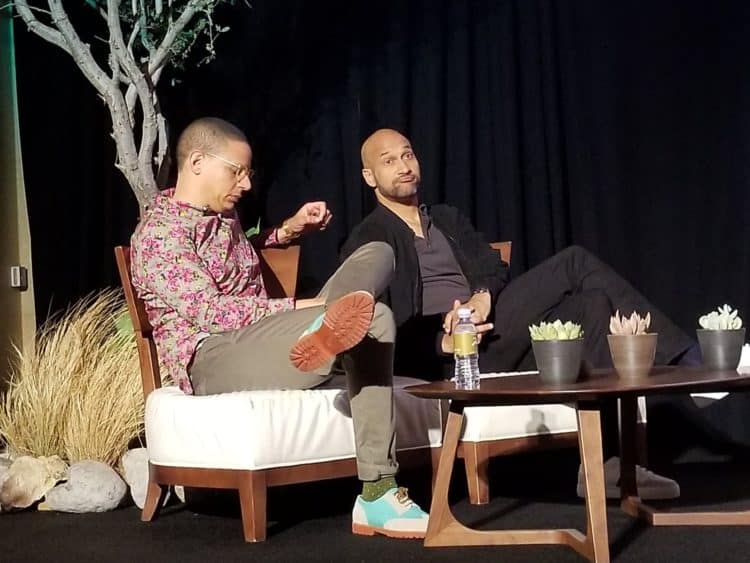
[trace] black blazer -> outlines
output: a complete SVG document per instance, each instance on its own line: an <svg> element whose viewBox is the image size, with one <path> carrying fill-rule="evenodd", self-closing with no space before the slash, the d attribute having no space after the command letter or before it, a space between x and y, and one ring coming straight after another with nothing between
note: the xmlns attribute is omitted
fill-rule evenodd
<svg viewBox="0 0 750 563"><path fill-rule="evenodd" d="M430 379L450 378L453 363L451 357L440 353L440 341L442 337L442 315L422 316L422 285L418 258L415 246L415 235L405 222L386 207L379 205L352 232L342 248L341 255L342 261L362 245L374 241L387 242L394 250L396 265L394 276L387 291L379 299L392 309L398 329L394 360L395 373ZM441 203L428 208L433 223L446 237L461 269L473 291L480 288L490 290L493 304L498 294L508 282L508 265L500 260L497 251L493 250L485 239L456 208Z"/></svg>
<svg viewBox="0 0 750 563"><path fill-rule="evenodd" d="M415 247L415 234L404 221L386 207L379 204L352 232L342 248L341 255L342 261L363 244L374 241L386 242L393 248L396 262L395 274L388 290L380 299L393 310L397 327L413 317L421 316L422 306L422 286L418 258ZM508 282L508 264L500 261L497 251L492 249L487 241L455 207L443 204L438 204L428 207L433 223L446 236L460 267L472 290L485 289L490 291L493 303L499 293Z"/></svg>

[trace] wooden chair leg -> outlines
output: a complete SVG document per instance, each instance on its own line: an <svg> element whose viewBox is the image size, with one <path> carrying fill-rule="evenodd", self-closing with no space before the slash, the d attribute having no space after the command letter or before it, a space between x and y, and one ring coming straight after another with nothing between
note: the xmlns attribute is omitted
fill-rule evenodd
<svg viewBox="0 0 750 563"><path fill-rule="evenodd" d="M168 485L161 485L153 481L149 480L147 489L147 493L141 516L141 520L145 522L151 521L157 517L162 505L163 505L168 489Z"/></svg>
<svg viewBox="0 0 750 563"><path fill-rule="evenodd" d="M636 426L635 434L636 446L636 463L643 467L647 467L648 459L648 447L647 422L639 422Z"/></svg>
<svg viewBox="0 0 750 563"><path fill-rule="evenodd" d="M463 442L462 447L464 455L464 463L469 495L470 503L475 505L486 504L489 502L489 489L488 476L489 454L487 444L480 442Z"/></svg>
<svg viewBox="0 0 750 563"><path fill-rule="evenodd" d="M266 503L267 491L265 471L246 471L246 477L240 485L239 490L244 537L246 542L256 542L265 541L266 537L267 523Z"/></svg>

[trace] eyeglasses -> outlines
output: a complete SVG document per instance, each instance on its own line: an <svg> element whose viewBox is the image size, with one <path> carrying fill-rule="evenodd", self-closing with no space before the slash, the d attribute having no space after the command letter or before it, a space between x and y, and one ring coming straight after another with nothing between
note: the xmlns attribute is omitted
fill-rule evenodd
<svg viewBox="0 0 750 563"><path fill-rule="evenodd" d="M252 181L255 175L255 171L251 169L244 165L236 163L218 155L213 153L206 152L203 154L210 156L219 160L223 162L229 166L234 170L235 174L235 178L236 182L240 182L246 177Z"/></svg>

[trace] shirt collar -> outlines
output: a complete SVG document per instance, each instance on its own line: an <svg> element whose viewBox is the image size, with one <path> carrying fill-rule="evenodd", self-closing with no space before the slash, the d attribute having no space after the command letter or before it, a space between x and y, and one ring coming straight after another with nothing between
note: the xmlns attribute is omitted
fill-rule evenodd
<svg viewBox="0 0 750 563"><path fill-rule="evenodd" d="M207 206L202 209L194 206L186 202L173 199L175 188L173 187L160 191L155 197L155 201L153 209L165 213L182 217L193 218L197 219L205 217L222 217L229 218L232 214L225 216L210 210Z"/></svg>

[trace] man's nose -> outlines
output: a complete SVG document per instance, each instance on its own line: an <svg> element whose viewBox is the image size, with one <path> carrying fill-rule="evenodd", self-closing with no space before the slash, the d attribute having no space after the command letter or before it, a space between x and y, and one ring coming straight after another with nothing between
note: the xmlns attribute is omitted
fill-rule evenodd
<svg viewBox="0 0 750 563"><path fill-rule="evenodd" d="M399 159L398 164L398 172L408 173L411 172L411 168L409 164L406 160L403 159Z"/></svg>
<svg viewBox="0 0 750 563"><path fill-rule="evenodd" d="M240 182L238 182L239 187L244 191L249 191L252 187L252 182L249 176L245 176Z"/></svg>

